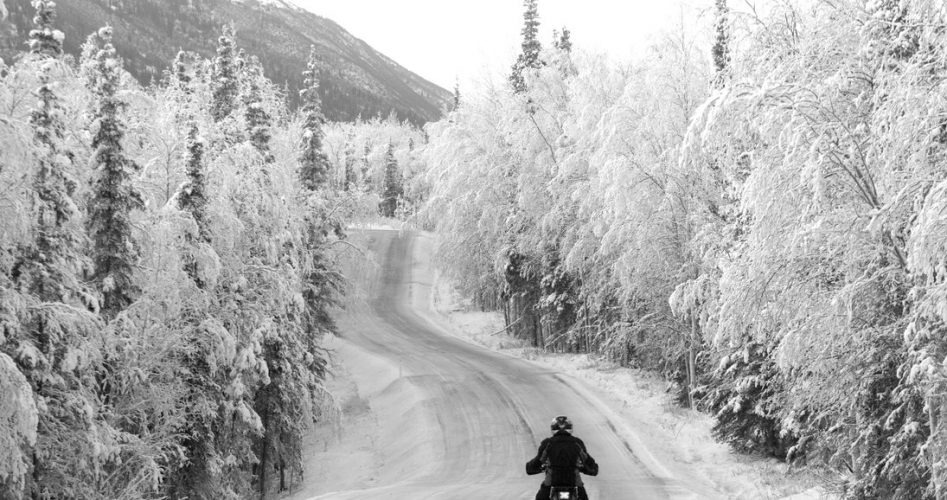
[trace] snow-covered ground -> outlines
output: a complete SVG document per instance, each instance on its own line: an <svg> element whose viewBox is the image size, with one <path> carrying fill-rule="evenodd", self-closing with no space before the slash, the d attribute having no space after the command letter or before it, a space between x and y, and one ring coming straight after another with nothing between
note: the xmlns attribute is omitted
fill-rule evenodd
<svg viewBox="0 0 947 500"><path fill-rule="evenodd" d="M638 443L675 476L687 477L695 474L737 498L799 500L837 498L821 479L808 472L790 470L787 465L776 460L733 453L727 446L716 441L711 437L712 416L678 407L667 392L668 384L655 374L640 370L620 367L586 354L556 354L544 353L506 334L501 313L471 310L446 278L436 272L433 288L431 310L436 311L448 331L471 342L569 374L602 390L621 408L621 414L635 431ZM581 422L577 422L577 434L581 435Z"/></svg>

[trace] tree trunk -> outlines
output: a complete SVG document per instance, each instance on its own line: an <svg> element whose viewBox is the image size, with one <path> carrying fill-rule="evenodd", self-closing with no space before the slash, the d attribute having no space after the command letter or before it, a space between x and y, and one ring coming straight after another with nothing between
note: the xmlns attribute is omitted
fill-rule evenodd
<svg viewBox="0 0 947 500"><path fill-rule="evenodd" d="M279 490L281 492L287 490L285 476L285 462L282 458L280 459L279 472L280 481Z"/></svg>
<svg viewBox="0 0 947 500"><path fill-rule="evenodd" d="M696 385L696 352L697 330L697 322L696 315L692 315L691 322L691 333L688 344L687 362L688 404L690 408L694 408L694 392Z"/></svg>
<svg viewBox="0 0 947 500"><path fill-rule="evenodd" d="M935 498L939 499L943 499L947 498L947 466L944 465L944 450L947 449L947 436L945 436L946 429L941 429L942 417L947 411L947 398L935 396L930 396L928 400L929 423L931 435L933 437L934 445L929 447L931 456L929 458L932 465L932 481L934 485Z"/></svg>
<svg viewBox="0 0 947 500"><path fill-rule="evenodd" d="M267 450L268 446L266 429L268 428L268 411L264 411L263 415L261 415L264 432L262 438L262 443L260 455L260 465L259 463L260 471L259 475L260 485L260 500L266 500L266 487L267 465Z"/></svg>

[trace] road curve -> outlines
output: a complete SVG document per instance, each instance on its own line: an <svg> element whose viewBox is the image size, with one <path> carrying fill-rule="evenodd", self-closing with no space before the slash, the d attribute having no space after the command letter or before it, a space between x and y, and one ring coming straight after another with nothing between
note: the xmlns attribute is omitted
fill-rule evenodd
<svg viewBox="0 0 947 500"><path fill-rule="evenodd" d="M316 478L328 492L314 498L335 500L381 498L413 500L532 499L542 477L525 475L524 463L535 454L539 441L548 435L548 421L558 413L571 416L577 432L600 465L600 475L585 480L592 499L600 500L714 497L673 479L634 442L633 434L596 392L579 381L540 366L481 348L451 336L430 310L430 237L413 233L381 230L365 232L369 248L375 253L380 269L362 307L354 307L340 318L341 336L365 357L380 360L397 369L397 373L365 395L374 409L383 441L371 485L339 490L332 489L333 477ZM350 360L346 369L358 377L360 364Z"/></svg>

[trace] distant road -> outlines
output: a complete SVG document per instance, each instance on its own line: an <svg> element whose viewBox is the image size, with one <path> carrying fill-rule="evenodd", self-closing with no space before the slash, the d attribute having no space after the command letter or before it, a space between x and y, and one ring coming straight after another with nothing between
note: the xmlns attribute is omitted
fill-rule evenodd
<svg viewBox="0 0 947 500"><path fill-rule="evenodd" d="M370 484L354 487L342 475L306 479L321 482L318 499L428 499L432 500L533 499L542 476L525 476L524 463L535 454L539 441L549 435L548 424L553 416L564 413L573 419L577 436L582 438L602 469L599 476L585 479L592 500L614 500L706 497L664 477L661 467L635 455L623 424L595 392L580 382L532 363L489 351L451 336L428 307L431 281L429 236L380 230L364 232L379 264L374 285L368 287L365 305L351 309L340 321L343 339L350 345L346 350L346 370L361 381L359 389L373 411L379 437L372 440L371 460L354 461L352 474L372 467Z"/></svg>

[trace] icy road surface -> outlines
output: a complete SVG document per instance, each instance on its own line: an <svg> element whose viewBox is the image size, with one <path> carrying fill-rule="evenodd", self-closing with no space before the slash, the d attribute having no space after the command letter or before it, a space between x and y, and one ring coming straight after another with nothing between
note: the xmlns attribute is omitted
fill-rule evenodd
<svg viewBox="0 0 947 500"><path fill-rule="evenodd" d="M571 416L577 433L600 465L600 476L584 478L592 500L606 500L720 497L705 486L675 479L638 444L634 430L627 427L595 390L574 379L524 361L493 352L452 337L430 309L431 269L431 237L405 232L379 230L361 232L377 262L363 305L352 307L338 319L342 335L337 352L369 414L343 429L346 438L311 449L305 485L292 494L291 499L428 499L432 500L533 499L542 476L525 476L525 462L533 457L541 440L549 435L548 423L555 414ZM360 431L366 437L353 441Z"/></svg>

